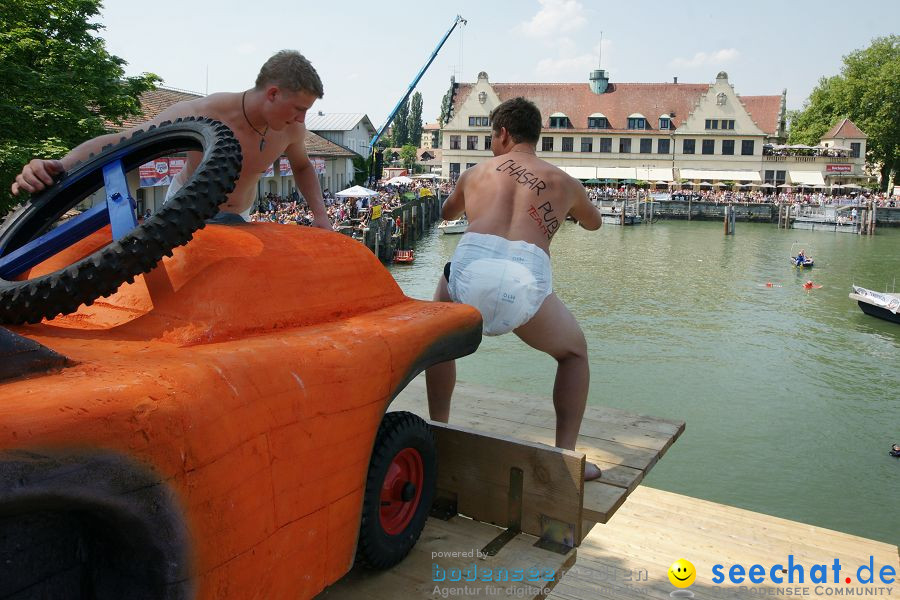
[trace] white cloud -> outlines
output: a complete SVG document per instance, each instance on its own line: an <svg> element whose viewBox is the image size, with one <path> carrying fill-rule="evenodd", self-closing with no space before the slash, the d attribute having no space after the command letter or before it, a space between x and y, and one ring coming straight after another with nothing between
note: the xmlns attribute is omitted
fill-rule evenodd
<svg viewBox="0 0 900 600"><path fill-rule="evenodd" d="M546 58L539 61L535 68L535 73L539 79L560 82L586 81L591 70L597 69L601 51L601 43L596 44L589 53L576 54L575 44L566 39L566 43L561 44L561 49L558 58ZM602 52L605 57L603 61L602 68L609 70L610 66L609 56L612 45L612 40L603 40L602 45Z"/></svg>
<svg viewBox="0 0 900 600"><path fill-rule="evenodd" d="M705 66L711 66L715 67L723 65L737 58L740 54L738 50L734 48L728 48L724 49L720 49L710 53L702 52L697 52L693 57L688 59L679 57L672 60L670 64L676 67L693 68Z"/></svg>
<svg viewBox="0 0 900 600"><path fill-rule="evenodd" d="M534 37L550 37L578 30L586 24L587 20L584 15L584 9L581 3L576 0L539 0L541 8L529 21L520 23L519 29L527 35Z"/></svg>

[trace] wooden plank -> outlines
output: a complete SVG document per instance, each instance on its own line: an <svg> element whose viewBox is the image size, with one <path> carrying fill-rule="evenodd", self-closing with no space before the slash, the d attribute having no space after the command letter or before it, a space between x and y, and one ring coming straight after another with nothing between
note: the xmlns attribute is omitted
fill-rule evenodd
<svg viewBox="0 0 900 600"><path fill-rule="evenodd" d="M520 412L526 407L529 414L552 413L552 402L549 398L521 392L513 392L465 382L458 382L455 390L454 406L460 403L472 403L489 406L493 404L510 406ZM683 421L631 413L614 407L588 404L585 412L602 421L612 423L624 423L663 433L674 433L684 425ZM413 380L395 401L404 406L403 410L410 410L414 412L416 407L421 407L426 396L424 375Z"/></svg>
<svg viewBox="0 0 900 600"><path fill-rule="evenodd" d="M581 540L582 507L585 484L583 480L584 456L578 453L496 434L489 435L457 426L431 422L438 449L439 464L437 487L442 493L449 492L456 496L458 512L478 520L506 527L510 524L511 469L517 468L522 470L521 511L521 531L540 537L542 533L542 518L547 517L570 525L573 531L573 545Z"/></svg>
<svg viewBox="0 0 900 600"><path fill-rule="evenodd" d="M479 552L501 532L500 528L461 517L456 517L446 522L430 518L417 544L406 559L389 571L372 571L356 567L341 580L325 590L317 598L329 600L395 600L399 598L434 599L457 596L520 598L543 598L557 585L565 572L575 563L576 553L574 549L565 554L559 554L535 547L536 537L521 533L507 543L496 556L485 556ZM521 570L521 581L500 581L498 569L505 569L513 579L514 571ZM529 569L537 569L529 574Z"/></svg>

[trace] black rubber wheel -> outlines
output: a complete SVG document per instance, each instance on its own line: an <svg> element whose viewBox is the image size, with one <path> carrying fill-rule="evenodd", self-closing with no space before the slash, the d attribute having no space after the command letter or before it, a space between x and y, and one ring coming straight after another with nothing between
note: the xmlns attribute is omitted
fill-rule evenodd
<svg viewBox="0 0 900 600"><path fill-rule="evenodd" d="M151 127L104 149L78 165L55 185L33 197L31 201L8 217L0 230L0 257L7 255L45 233L69 210L104 185L102 166L115 160L121 160L126 173L151 159L168 153L192 150L204 152L200 164L185 185L153 215L119 240L110 243L94 253L56 272L22 281L0 279L0 323L14 324L31 323L75 311L78 306L112 294L124 282L132 282L135 275L151 271L162 257L191 239L193 232L205 226L205 220L215 215L219 206L234 188L241 169L242 158L240 144L226 125L212 119L191 117Z"/></svg>
<svg viewBox="0 0 900 600"><path fill-rule="evenodd" d="M391 412L386 414L379 427L368 472L357 551L358 559L370 568L385 569L394 566L407 556L420 536L431 507L435 489L437 464L434 439L428 424L419 417L409 412Z"/></svg>

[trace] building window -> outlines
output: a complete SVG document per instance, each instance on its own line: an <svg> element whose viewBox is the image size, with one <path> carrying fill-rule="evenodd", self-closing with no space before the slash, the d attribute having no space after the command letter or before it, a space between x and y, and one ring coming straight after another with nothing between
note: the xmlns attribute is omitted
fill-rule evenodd
<svg viewBox="0 0 900 600"><path fill-rule="evenodd" d="M565 129L570 127L569 119L565 116L550 117L549 128L561 128Z"/></svg>
<svg viewBox="0 0 900 600"><path fill-rule="evenodd" d="M734 140L722 140L722 155L734 155Z"/></svg>
<svg viewBox="0 0 900 600"><path fill-rule="evenodd" d="M609 129L609 124L608 119L604 117L588 117L588 128L593 129Z"/></svg>
<svg viewBox="0 0 900 600"><path fill-rule="evenodd" d="M705 122L705 129L710 130L710 129L715 130L719 128L719 121L714 119L706 119Z"/></svg>
<svg viewBox="0 0 900 600"><path fill-rule="evenodd" d="M592 139L594 138L588 137L582 137L581 140L581 152L585 152L589 153L593 151L592 148Z"/></svg>
<svg viewBox="0 0 900 600"><path fill-rule="evenodd" d="M554 147L554 137L542 137L542 151L553 151Z"/></svg>
<svg viewBox="0 0 900 600"><path fill-rule="evenodd" d="M721 129L726 130L734 130L735 122L734 120L722 120L721 123Z"/></svg>
<svg viewBox="0 0 900 600"><path fill-rule="evenodd" d="M476 166L477 163L466 163L466 168L467 170L472 168Z"/></svg>
<svg viewBox="0 0 900 600"><path fill-rule="evenodd" d="M631 138L620 138L619 145L619 153L631 153Z"/></svg>
<svg viewBox="0 0 900 600"><path fill-rule="evenodd" d="M668 154L670 151L670 139L659 139L657 143L657 148L658 148L657 152L660 154Z"/></svg>
<svg viewBox="0 0 900 600"><path fill-rule="evenodd" d="M671 127L671 121L669 118L665 118L661 117L659 120L659 129L664 130L669 130Z"/></svg>
<svg viewBox="0 0 900 600"><path fill-rule="evenodd" d="M467 136L467 150L477 150L478 136Z"/></svg>
<svg viewBox="0 0 900 600"><path fill-rule="evenodd" d="M636 117L634 118L628 118L628 122L627 129L646 129L646 118L641 118Z"/></svg>
<svg viewBox="0 0 900 600"><path fill-rule="evenodd" d="M710 155L714 154L714 150L715 140L710 139L702 140L702 148L701 152L705 155Z"/></svg>
<svg viewBox="0 0 900 600"><path fill-rule="evenodd" d="M652 153L652 138L642 138L640 141L640 154L648 154Z"/></svg>
<svg viewBox="0 0 900 600"><path fill-rule="evenodd" d="M608 137L603 137L599 139L599 152L604 153L611 153L612 145L612 138Z"/></svg>
<svg viewBox="0 0 900 600"><path fill-rule="evenodd" d="M747 155L754 155L754 140L742 140L742 149L741 154L746 156Z"/></svg>
<svg viewBox="0 0 900 600"><path fill-rule="evenodd" d="M450 149L455 149L457 150L461 148L461 136L457 135L451 135L449 143L450 145Z"/></svg>
<svg viewBox="0 0 900 600"><path fill-rule="evenodd" d="M574 137L562 137L562 145L561 152L573 152L574 142Z"/></svg>
<svg viewBox="0 0 900 600"><path fill-rule="evenodd" d="M490 136L485 136L484 139L484 148L485 150L489 150L491 149L491 145L492 137Z"/></svg>
<svg viewBox="0 0 900 600"><path fill-rule="evenodd" d="M682 149L683 154L695 154L695 139L684 139L683 142L683 151Z"/></svg>
<svg viewBox="0 0 900 600"><path fill-rule="evenodd" d="M451 162L449 165L449 173L451 181L455 181L459 177L460 173L460 163Z"/></svg>
<svg viewBox="0 0 900 600"><path fill-rule="evenodd" d="M859 158L861 151L861 143L851 143L850 145L851 149L850 156L852 158Z"/></svg>
<svg viewBox="0 0 900 600"><path fill-rule="evenodd" d="M477 117L469 116L469 127L480 126L489 126L489 117Z"/></svg>

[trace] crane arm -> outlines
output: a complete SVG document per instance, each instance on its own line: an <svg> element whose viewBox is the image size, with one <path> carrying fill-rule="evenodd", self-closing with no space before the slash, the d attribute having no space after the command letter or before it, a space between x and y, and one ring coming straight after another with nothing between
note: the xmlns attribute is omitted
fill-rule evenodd
<svg viewBox="0 0 900 600"><path fill-rule="evenodd" d="M453 31L461 22L464 25L468 22L458 14L453 23L444 35L424 65L409 86L405 94L395 106L382 126L378 130L369 143L369 154L371 154L376 144L390 124L403 103L407 100L426 71L436 57L438 53Z"/></svg>

